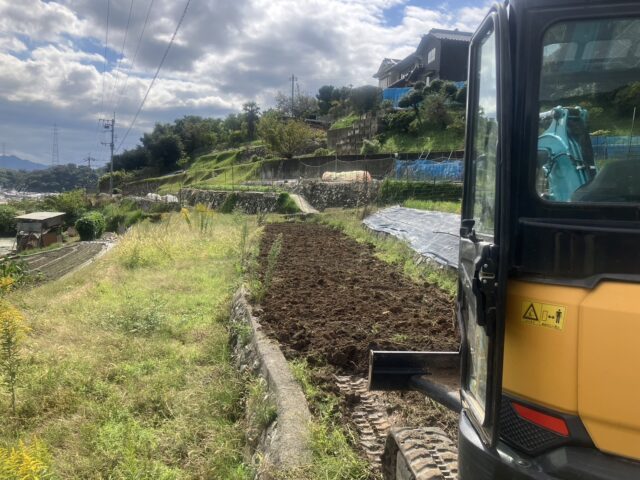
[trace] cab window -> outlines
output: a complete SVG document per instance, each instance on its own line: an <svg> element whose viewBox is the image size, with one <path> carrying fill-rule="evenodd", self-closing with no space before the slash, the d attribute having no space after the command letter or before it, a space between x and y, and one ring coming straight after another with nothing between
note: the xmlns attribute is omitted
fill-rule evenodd
<svg viewBox="0 0 640 480"><path fill-rule="evenodd" d="M640 202L640 139L634 131L640 132L640 79L640 19L628 18L562 22L555 24L546 31L543 39L536 177L536 190L540 197L551 202L632 203Z"/></svg>

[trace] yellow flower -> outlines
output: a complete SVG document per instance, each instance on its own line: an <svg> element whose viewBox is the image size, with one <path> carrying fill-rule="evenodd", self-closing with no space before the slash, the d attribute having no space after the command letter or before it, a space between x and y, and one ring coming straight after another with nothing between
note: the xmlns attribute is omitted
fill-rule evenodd
<svg viewBox="0 0 640 480"><path fill-rule="evenodd" d="M19 440L17 447L7 448L0 448L0 478L10 480L39 480L50 478L49 455L45 446L41 441L36 439L28 445Z"/></svg>

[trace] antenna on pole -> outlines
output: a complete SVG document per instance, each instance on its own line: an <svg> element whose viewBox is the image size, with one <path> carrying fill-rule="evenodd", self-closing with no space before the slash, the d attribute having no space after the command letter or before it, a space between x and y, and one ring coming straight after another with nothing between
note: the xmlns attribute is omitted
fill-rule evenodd
<svg viewBox="0 0 640 480"><path fill-rule="evenodd" d="M53 136L52 149L51 162L52 166L59 165L59 147L58 128L56 123L54 123L53 130Z"/></svg>

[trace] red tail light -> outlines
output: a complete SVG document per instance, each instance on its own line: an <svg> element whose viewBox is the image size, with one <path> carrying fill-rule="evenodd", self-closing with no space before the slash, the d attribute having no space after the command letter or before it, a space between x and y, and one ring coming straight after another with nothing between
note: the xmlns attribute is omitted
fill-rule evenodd
<svg viewBox="0 0 640 480"><path fill-rule="evenodd" d="M562 436L567 437L569 436L569 430L565 421L561 418L555 417L516 403L512 401L512 406L520 417L538 426Z"/></svg>

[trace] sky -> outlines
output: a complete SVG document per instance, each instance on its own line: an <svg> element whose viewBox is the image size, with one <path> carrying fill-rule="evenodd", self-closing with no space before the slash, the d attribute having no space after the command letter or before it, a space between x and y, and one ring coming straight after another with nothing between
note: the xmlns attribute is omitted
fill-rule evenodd
<svg viewBox="0 0 640 480"><path fill-rule="evenodd" d="M116 146L122 150L135 146L144 131L150 131L156 122L170 122L185 115L220 117L241 110L243 102L256 101L264 109L273 105L276 92L290 90L290 74L296 74L300 91L314 95L322 84L358 86L377 83L372 77L384 57L402 58L415 50L421 36L434 27L473 31L483 18L490 2L477 0L191 0L183 22L156 81L135 124L134 119L188 0L0 0L0 141L7 154L50 165L52 159L53 125L57 125L60 163L81 163L90 155L98 160L95 164L104 165L108 157L108 133L98 121L116 114Z"/></svg>

